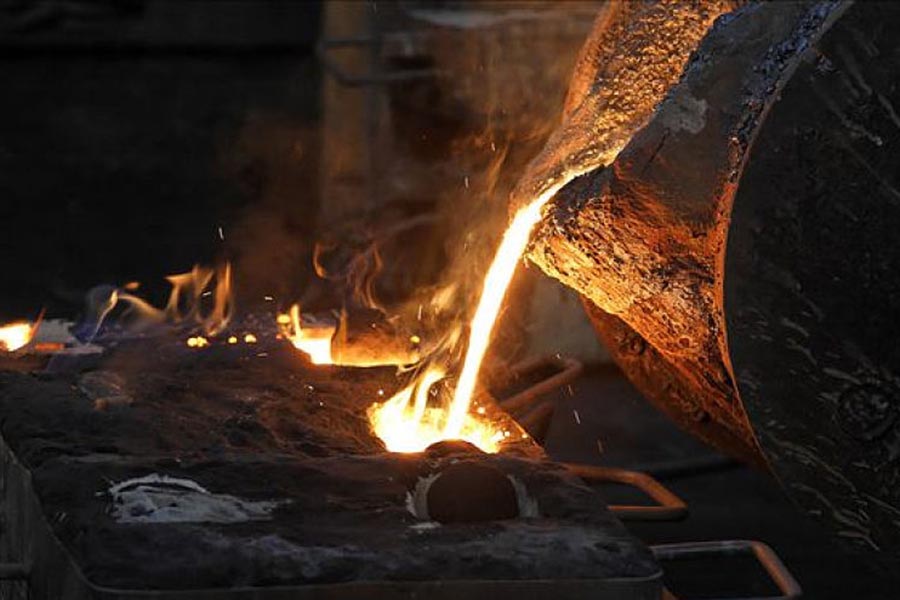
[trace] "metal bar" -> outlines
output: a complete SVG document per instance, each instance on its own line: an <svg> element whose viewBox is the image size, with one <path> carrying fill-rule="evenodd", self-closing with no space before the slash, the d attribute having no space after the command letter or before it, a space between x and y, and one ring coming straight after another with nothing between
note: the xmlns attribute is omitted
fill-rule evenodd
<svg viewBox="0 0 900 600"><path fill-rule="evenodd" d="M658 561L671 560L693 560L707 558L718 558L750 554L754 556L778 588L782 595L776 596L745 598L735 600L788 600L798 598L802 595L802 588L771 547L762 542L754 540L725 540L716 541L680 543L651 546L651 550ZM674 600L679 600L667 590L665 592Z"/></svg>
<svg viewBox="0 0 900 600"><path fill-rule="evenodd" d="M538 431L548 425L553 413L555 406L550 400L546 399L539 403L528 412L520 417L514 417L521 427L531 432ZM538 439L539 443L543 441Z"/></svg>
<svg viewBox="0 0 900 600"><path fill-rule="evenodd" d="M688 513L688 508L685 502L655 479L644 473L614 468L572 463L563 463L570 471L589 482L612 482L626 484L637 488L658 503L658 506L622 505L609 505L610 511L623 520L641 521L656 520L679 520L685 518Z"/></svg>
<svg viewBox="0 0 900 600"><path fill-rule="evenodd" d="M529 372L548 365L558 367L561 371L508 398L498 401L499 405L508 412L524 412L540 402L542 396L575 380L583 371L583 364L579 361L572 358L554 357L543 357L518 364L511 368L515 377L525 376Z"/></svg>

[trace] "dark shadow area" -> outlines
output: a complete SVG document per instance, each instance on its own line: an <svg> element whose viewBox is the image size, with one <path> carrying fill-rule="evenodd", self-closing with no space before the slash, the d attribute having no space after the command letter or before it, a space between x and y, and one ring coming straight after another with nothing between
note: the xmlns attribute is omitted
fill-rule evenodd
<svg viewBox="0 0 900 600"><path fill-rule="evenodd" d="M888 581L868 562L794 507L771 476L735 463L714 453L680 431L645 401L618 371L611 369L589 373L572 386L573 394L563 391L545 444L552 458L648 471L689 504L689 517L683 522L627 522L627 528L649 544L738 539L756 539L771 546L804 588L804 597L818 600L877 599L894 598L896 584ZM664 564L668 583L680 598L707 598L764 596L775 592L761 570L748 558ZM611 502L647 503L645 498L617 487L603 490Z"/></svg>
<svg viewBox="0 0 900 600"><path fill-rule="evenodd" d="M309 261L297 260L306 249L302 243L283 249L273 248L279 241L309 238L317 210L316 193L319 68L312 53L321 9L317 2L268 2L178 3L135 0L130 2L7 3L0 11L0 65L4 74L4 91L0 98L0 271L4 274L0 319L32 317L44 306L50 315L72 316L81 306L86 290L97 284L140 281L151 290L165 288L164 275L189 270L194 263L233 260L251 295L282 293L273 282L299 282Z"/></svg>

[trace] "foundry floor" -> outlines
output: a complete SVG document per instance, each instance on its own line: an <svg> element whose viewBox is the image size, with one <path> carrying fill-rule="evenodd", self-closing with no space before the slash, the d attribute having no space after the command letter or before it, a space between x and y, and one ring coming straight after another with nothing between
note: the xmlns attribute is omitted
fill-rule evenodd
<svg viewBox="0 0 900 600"><path fill-rule="evenodd" d="M607 370L588 373L569 390L562 390L545 445L553 458L648 470L687 502L691 510L688 519L679 523L627 523L629 529L649 544L720 539L758 539L772 546L804 588L804 597L816 600L863 600L896 598L900 583L882 580L865 558L855 555L793 507L774 480L763 474L723 459L679 431L651 407L617 371ZM680 598L741 597L772 594L776 592L750 560L715 563L666 565L670 585ZM623 489L607 490L611 499L630 499Z"/></svg>

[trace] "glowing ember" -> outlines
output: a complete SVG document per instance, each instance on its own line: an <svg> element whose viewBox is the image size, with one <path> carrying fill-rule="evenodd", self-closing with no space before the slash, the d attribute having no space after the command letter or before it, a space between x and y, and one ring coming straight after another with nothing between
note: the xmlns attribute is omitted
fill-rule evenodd
<svg viewBox="0 0 900 600"><path fill-rule="evenodd" d="M282 314L277 317L277 322L281 326L283 335L298 349L307 354L313 364L322 365L328 365L333 364L331 343L336 330L335 326L322 326L304 327L301 319L299 305L295 304L291 308L289 315Z"/></svg>
<svg viewBox="0 0 900 600"><path fill-rule="evenodd" d="M202 336L194 336L187 339L186 343L189 347L194 348L201 348L209 346L209 342L208 339Z"/></svg>
<svg viewBox="0 0 900 600"><path fill-rule="evenodd" d="M0 326L0 350L7 352L13 352L25 346L31 341L34 332L31 324L26 322L21 322L17 323L12 323L4 326Z"/></svg>
<svg viewBox="0 0 900 600"><path fill-rule="evenodd" d="M427 408L424 403L434 382L444 377L444 369L433 366L427 368L416 382L384 403L373 405L369 411L369 418L374 431L391 451L406 452L421 451L434 442L449 439L462 439L470 442L487 452L498 452L500 443L510 437L509 431L499 431L488 421L480 416L483 411L479 410L477 415L470 414L470 407L481 365L502 303L519 261L528 243L531 230L540 219L542 206L576 174L572 174L547 188L538 198L518 211L505 233L484 281L478 305L470 326L469 343L460 376L449 406L440 408ZM415 395L415 406L409 406Z"/></svg>

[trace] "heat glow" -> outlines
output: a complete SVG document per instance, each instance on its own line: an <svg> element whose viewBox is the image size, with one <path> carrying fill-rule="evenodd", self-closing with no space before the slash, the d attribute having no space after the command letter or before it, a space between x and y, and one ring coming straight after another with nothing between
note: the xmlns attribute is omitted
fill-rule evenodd
<svg viewBox="0 0 900 600"><path fill-rule="evenodd" d="M510 434L500 430L488 420L470 411L479 372L503 301L517 266L528 243L532 229L540 219L542 207L572 178L568 177L552 185L537 198L517 212L505 233L484 280L479 301L469 328L469 341L461 372L448 407L426 408L429 391L436 382L444 377L445 368L428 366L410 387L405 388L386 402L373 405L369 410L369 418L375 432L390 451L403 452L422 451L434 442L450 439L464 439L486 452L497 452L501 443Z"/></svg>
<svg viewBox="0 0 900 600"><path fill-rule="evenodd" d="M304 326L301 318L299 305L295 304L291 308L289 314L282 314L278 316L277 321L284 335L295 347L308 355L312 363L318 365L328 365L333 364L332 351L332 339L337 329L333 326Z"/></svg>
<svg viewBox="0 0 900 600"><path fill-rule="evenodd" d="M439 366L429 366L413 384L405 388L383 403L373 404L369 409L368 414L373 430L389 450L395 452L418 452L437 442L447 439L446 426L448 412L446 403L438 402L439 406L429 406L429 398L438 398L441 392L434 385L446 377L446 372ZM511 434L495 427L483 418L467 414L459 433L455 438L469 442L487 452L497 452L502 441Z"/></svg>
<svg viewBox="0 0 900 600"><path fill-rule="evenodd" d="M7 352L13 352L20 349L28 344L31 340L33 336L33 328L31 324L26 322L20 322L6 325L0 327L0 350Z"/></svg>

